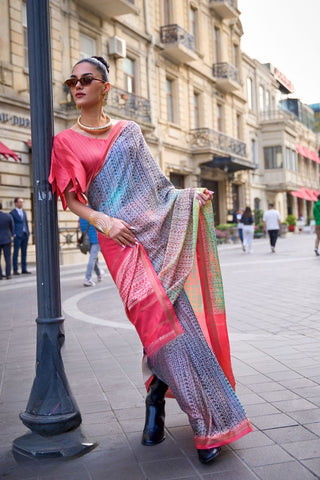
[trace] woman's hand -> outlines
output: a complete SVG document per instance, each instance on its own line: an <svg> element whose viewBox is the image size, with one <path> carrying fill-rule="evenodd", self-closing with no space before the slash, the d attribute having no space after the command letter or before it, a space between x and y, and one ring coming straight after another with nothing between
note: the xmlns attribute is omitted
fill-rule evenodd
<svg viewBox="0 0 320 480"><path fill-rule="evenodd" d="M197 198L201 207L205 205L210 201L212 201L213 197L213 192L205 188L203 192L198 192L196 195Z"/></svg>
<svg viewBox="0 0 320 480"><path fill-rule="evenodd" d="M112 225L109 231L109 238L110 238L123 247L128 246L132 247L136 243L137 245L137 240L134 234L134 228L124 221L116 218L112 218Z"/></svg>
<svg viewBox="0 0 320 480"><path fill-rule="evenodd" d="M123 247L128 246L133 246L137 241L134 234L134 228L124 221L116 218L110 217L101 212L93 211L92 212L89 218L89 223L93 224L98 230L109 238L110 238Z"/></svg>

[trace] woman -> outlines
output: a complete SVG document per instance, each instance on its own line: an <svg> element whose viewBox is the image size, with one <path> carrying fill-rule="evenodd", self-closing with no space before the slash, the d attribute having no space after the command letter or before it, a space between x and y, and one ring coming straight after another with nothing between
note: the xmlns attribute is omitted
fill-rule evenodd
<svg viewBox="0 0 320 480"><path fill-rule="evenodd" d="M242 225L243 223L243 251L246 252L251 253L252 249L252 245L254 234L254 229L253 225L254 223L254 219L252 213L251 208L247 206L243 214L241 220Z"/></svg>
<svg viewBox="0 0 320 480"><path fill-rule="evenodd" d="M195 445L201 462L210 463L220 452L221 446L239 438L253 430L233 390L234 386L225 316L222 285L216 249L211 202L213 192L203 189L176 190L163 174L152 156L137 124L130 121L113 121L104 115L102 108L104 100L110 89L108 78L109 66L101 56L80 60L74 67L71 77L64 83L70 87L75 103L82 111L77 124L55 136L50 177L53 188L61 198L64 207L92 223L97 228L101 250L124 304L127 316L136 328L144 347L147 395L146 402L146 420L142 438L143 445L154 445L164 440L164 398L168 388L188 416L194 432ZM84 194L93 209L88 208Z"/></svg>

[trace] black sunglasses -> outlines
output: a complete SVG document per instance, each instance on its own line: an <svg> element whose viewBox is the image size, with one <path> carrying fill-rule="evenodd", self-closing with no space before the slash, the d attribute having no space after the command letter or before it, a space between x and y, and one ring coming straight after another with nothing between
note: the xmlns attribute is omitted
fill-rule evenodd
<svg viewBox="0 0 320 480"><path fill-rule="evenodd" d="M100 79L90 76L84 76L86 77L76 78L71 78L67 79L64 83L67 87L71 88L76 86L79 81L81 85L82 86L86 86L91 84L93 80L100 81L98 82L106 83L104 80Z"/></svg>

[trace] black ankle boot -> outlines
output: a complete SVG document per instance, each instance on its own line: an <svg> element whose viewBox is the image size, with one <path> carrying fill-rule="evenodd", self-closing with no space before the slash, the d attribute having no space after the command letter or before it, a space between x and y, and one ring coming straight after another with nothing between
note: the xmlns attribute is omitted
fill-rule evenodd
<svg viewBox="0 0 320 480"><path fill-rule="evenodd" d="M215 459L220 453L221 452L221 448L219 447L215 448L207 449L197 449L198 455L200 462L205 464L209 463Z"/></svg>
<svg viewBox="0 0 320 480"><path fill-rule="evenodd" d="M165 399L164 401L165 394L169 386L155 376L150 386L146 399L146 418L142 438L142 445L151 446L162 442L165 438L164 428L165 410L164 411L165 403Z"/></svg>

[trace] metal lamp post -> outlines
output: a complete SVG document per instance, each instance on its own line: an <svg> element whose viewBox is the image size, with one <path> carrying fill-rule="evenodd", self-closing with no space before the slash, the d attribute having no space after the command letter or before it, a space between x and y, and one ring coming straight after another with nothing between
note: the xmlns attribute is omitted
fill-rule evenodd
<svg viewBox="0 0 320 480"><path fill-rule="evenodd" d="M34 457L71 456L84 453L94 447L94 444L85 442L80 432L81 414L70 390L64 368L60 350L64 341L63 320L61 313L61 306L59 264L59 248L57 218L57 203L48 182L53 135L53 124L50 29L49 0L28 0L27 5L28 39L32 140L35 225L37 280L37 300L38 304L37 333L36 373L26 410L20 417L22 421L32 432L13 440L13 454Z"/></svg>

